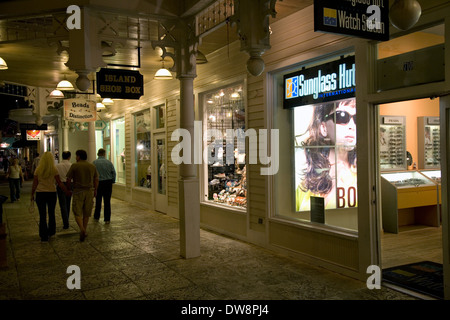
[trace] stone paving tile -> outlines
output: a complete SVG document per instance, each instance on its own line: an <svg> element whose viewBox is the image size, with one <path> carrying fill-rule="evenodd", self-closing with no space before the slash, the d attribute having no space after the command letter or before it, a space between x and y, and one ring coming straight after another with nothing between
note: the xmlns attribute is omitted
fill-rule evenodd
<svg viewBox="0 0 450 320"><path fill-rule="evenodd" d="M136 284L129 282L130 283L125 283L103 287L95 289L84 291L83 292L87 300L134 300L139 298L144 297L144 294Z"/></svg>
<svg viewBox="0 0 450 320"><path fill-rule="evenodd" d="M201 239L201 256L193 259L184 259L180 257L178 221L166 215L138 207L117 199L112 199L113 212L111 225L91 220L88 227L88 238L80 244L78 228L71 215L71 228L63 230L58 205L56 209L57 233L48 243L41 243L38 234L38 212L28 213L26 201L5 204L4 209L7 226L8 240L7 247L8 267L0 271L0 300L197 300L295 300L299 299L354 300L406 300L414 298L387 288L375 291L366 289L365 283L277 254L256 246L202 229L200 233ZM77 265L81 271L81 290L71 290L67 288L67 268L71 265ZM22 190L22 199L28 199L31 182L27 181ZM0 183L0 194L4 194L8 188Z"/></svg>

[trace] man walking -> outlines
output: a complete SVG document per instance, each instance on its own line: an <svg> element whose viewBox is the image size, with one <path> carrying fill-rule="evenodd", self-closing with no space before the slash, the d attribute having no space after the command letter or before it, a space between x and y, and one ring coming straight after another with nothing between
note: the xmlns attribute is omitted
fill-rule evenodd
<svg viewBox="0 0 450 320"><path fill-rule="evenodd" d="M100 215L102 203L102 198L104 205L104 220L105 224L109 224L111 216L111 207L110 203L112 192L112 186L115 182L116 178L116 172L112 162L105 158L106 151L102 148L97 151L98 159L94 160L93 163L98 171L99 177L99 183L96 197L96 201L94 215L95 220L100 220Z"/></svg>
<svg viewBox="0 0 450 320"><path fill-rule="evenodd" d="M61 188L57 185L57 193L63 224L63 229L69 229L69 217L71 200L71 196L67 196ZM67 186L66 180L66 176L71 166L72 165L70 161L71 157L71 151L64 151L62 154L62 161L56 165L62 184L63 182Z"/></svg>
<svg viewBox="0 0 450 320"><path fill-rule="evenodd" d="M72 203L72 210L76 221L80 229L80 241L83 242L88 233L86 232L89 219L92 213L94 197L96 197L98 185L98 173L95 166L91 163L87 161L87 154L85 150L76 150L76 163L72 164L66 176L67 188L73 188Z"/></svg>

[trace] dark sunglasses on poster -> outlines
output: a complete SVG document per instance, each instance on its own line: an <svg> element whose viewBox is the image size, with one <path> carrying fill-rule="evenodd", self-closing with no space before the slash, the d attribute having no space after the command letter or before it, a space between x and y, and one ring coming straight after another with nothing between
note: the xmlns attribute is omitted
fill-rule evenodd
<svg viewBox="0 0 450 320"><path fill-rule="evenodd" d="M356 114L352 115L345 111L336 111L336 112L329 114L325 116L325 121L331 120L335 121L336 124L347 125L353 117L353 120L356 124ZM334 116L335 114L335 118Z"/></svg>

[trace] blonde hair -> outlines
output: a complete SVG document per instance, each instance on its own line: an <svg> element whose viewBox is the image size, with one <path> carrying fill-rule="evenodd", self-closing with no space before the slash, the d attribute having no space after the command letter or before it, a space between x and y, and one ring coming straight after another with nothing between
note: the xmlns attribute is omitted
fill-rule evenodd
<svg viewBox="0 0 450 320"><path fill-rule="evenodd" d="M35 172L36 174L37 175L45 179L50 177L54 175L56 170L56 167L55 167L53 154L50 152L45 152L41 159L40 158L39 164Z"/></svg>

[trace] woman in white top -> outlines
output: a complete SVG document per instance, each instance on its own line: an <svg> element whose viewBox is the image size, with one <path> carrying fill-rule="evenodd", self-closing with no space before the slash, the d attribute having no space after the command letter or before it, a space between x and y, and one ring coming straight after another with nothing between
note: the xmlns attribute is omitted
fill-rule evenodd
<svg viewBox="0 0 450 320"><path fill-rule="evenodd" d="M17 158L15 158L12 163L9 167L7 172L6 177L9 181L10 193L11 202L13 202L20 199L20 192L21 182L23 182L23 178L22 169Z"/></svg>
<svg viewBox="0 0 450 320"><path fill-rule="evenodd" d="M57 170L54 163L54 158L52 152L46 152L42 157L35 171L32 188L31 200L34 200L34 195L36 192L36 202L39 212L40 217L39 228L39 234L42 242L48 241L48 238L56 233L56 229L55 210L57 197L55 181L62 190L68 195L71 194L66 187L61 181ZM47 209L48 211L48 226L47 223Z"/></svg>

